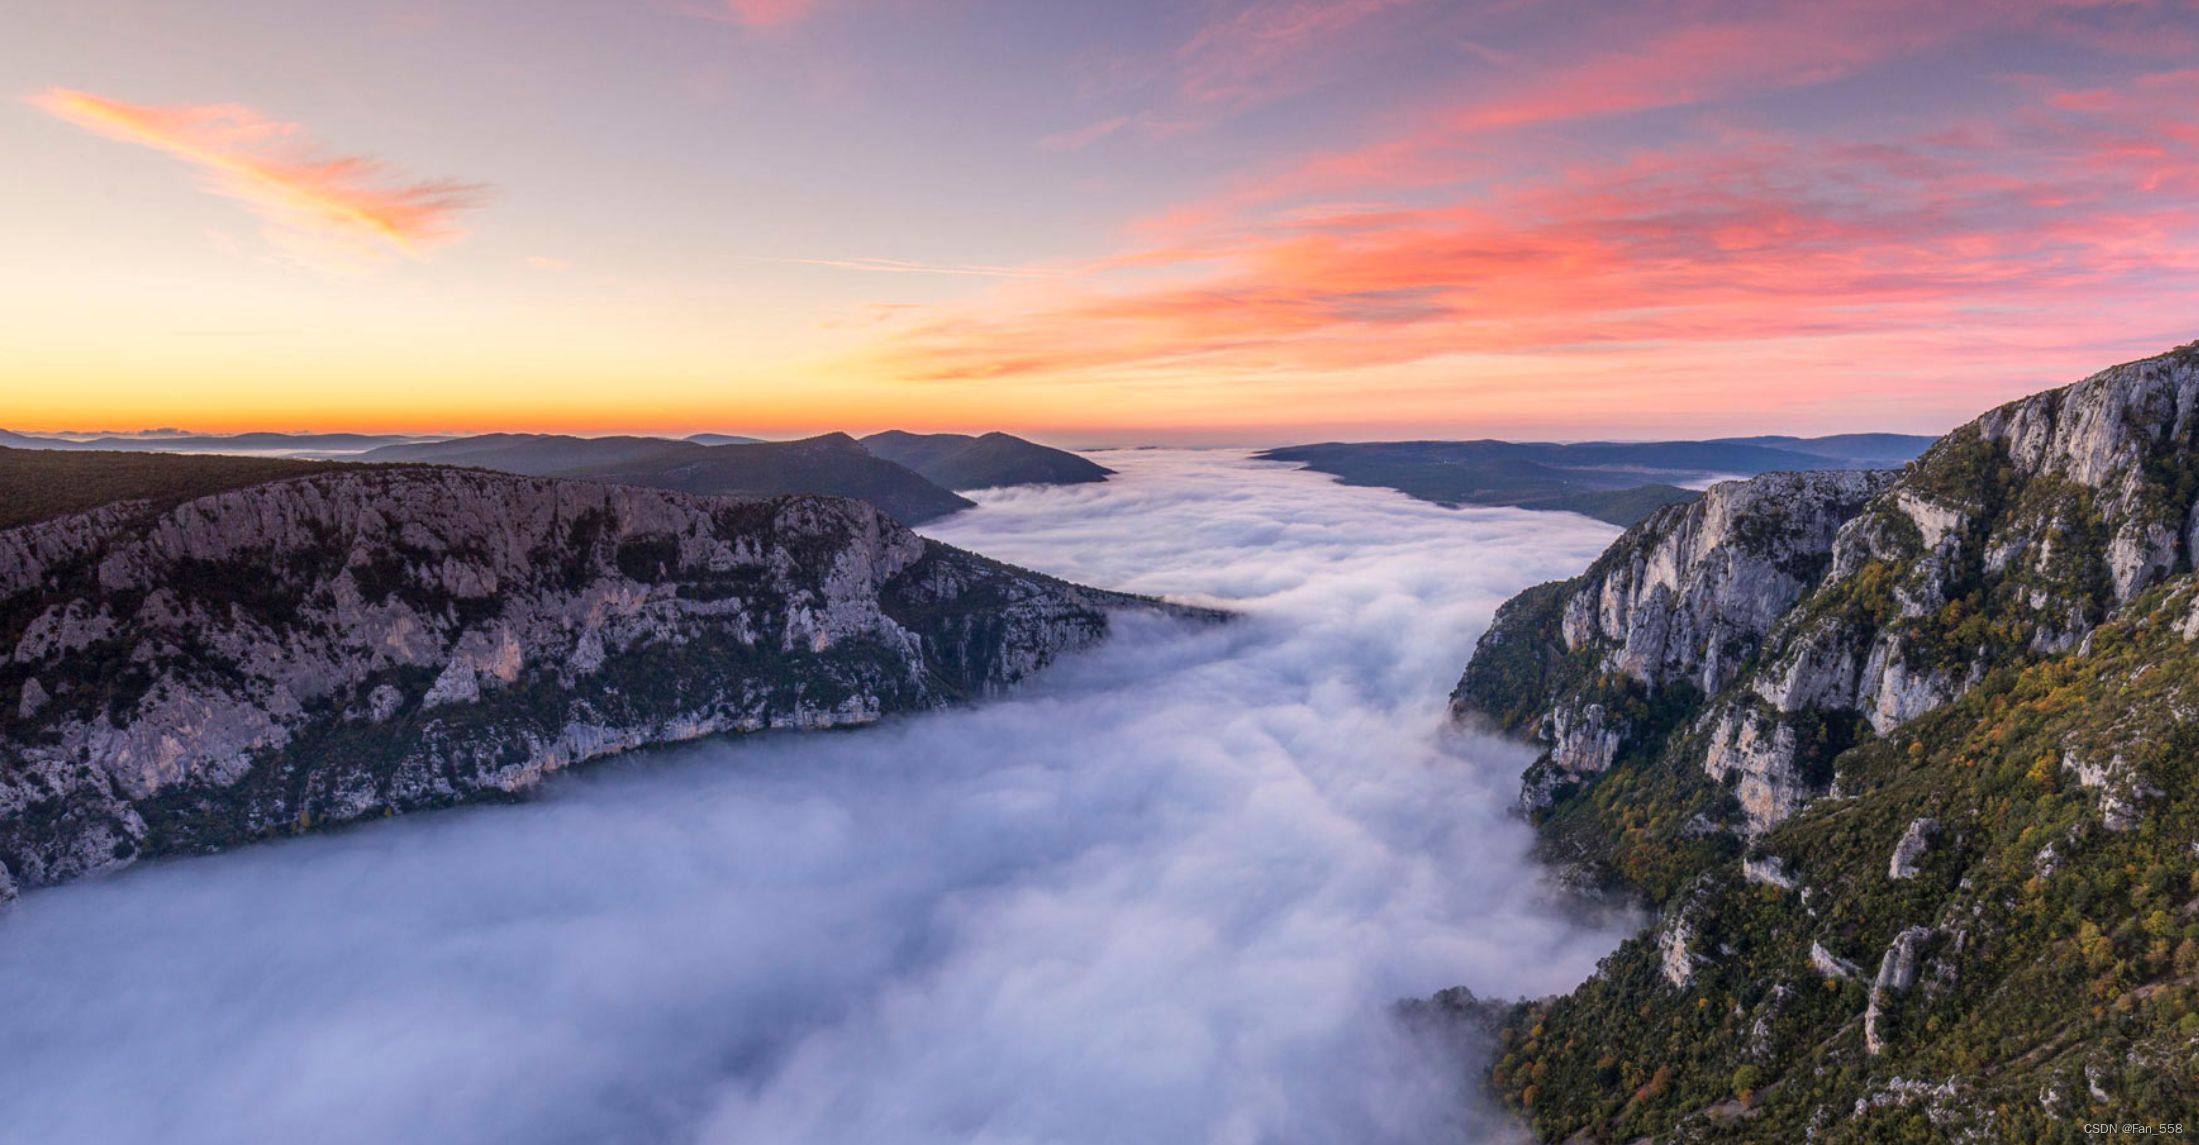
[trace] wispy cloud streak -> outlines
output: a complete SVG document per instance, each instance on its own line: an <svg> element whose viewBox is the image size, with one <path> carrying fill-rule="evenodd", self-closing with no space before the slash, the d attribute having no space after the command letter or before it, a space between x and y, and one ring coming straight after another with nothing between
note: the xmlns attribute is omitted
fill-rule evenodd
<svg viewBox="0 0 2199 1145"><path fill-rule="evenodd" d="M33 97L31 102L55 117L110 138L151 147L188 163L204 175L203 189L241 202L270 225L265 237L280 249L305 261L346 267L383 261L394 255L416 258L432 246L464 237L458 216L482 202L485 186L444 180L417 181L367 157L322 154L298 125L271 120L238 105L145 106L58 87Z"/></svg>
<svg viewBox="0 0 2199 1145"><path fill-rule="evenodd" d="M1376 146L1311 161L1209 202L1188 204L1137 230L1138 245L1069 279L1019 287L890 335L881 354L885 370L910 379L1106 380L1298 375L1332 377L1462 355L1544 356L1631 370L1715 359L1730 369L1735 348L1835 337L1913 349L1920 338L1981 343L2055 335L2094 354L2179 334L2176 305L2199 281L2198 72L2166 72L2081 91L2017 80L2017 105L1997 116L1926 122L1900 138L1717 129L1663 148L1608 154L1569 152L1552 162L1500 165L1459 141L1504 121L1479 105L1431 119ZM1533 119L1583 110L1565 99L1537 100ZM1370 202L1325 203L1318 195L1346 188ZM1831 354L1817 368L1830 376L1855 359ZM1905 369L1930 372L1940 364L1911 358ZM1885 386L1891 360L1871 370Z"/></svg>
<svg viewBox="0 0 2199 1145"><path fill-rule="evenodd" d="M1025 279L1048 279L1058 277L1063 272L1037 267L937 264L868 257L840 259L792 257L774 257L764 261L794 265L805 265L892 274L928 274Z"/></svg>

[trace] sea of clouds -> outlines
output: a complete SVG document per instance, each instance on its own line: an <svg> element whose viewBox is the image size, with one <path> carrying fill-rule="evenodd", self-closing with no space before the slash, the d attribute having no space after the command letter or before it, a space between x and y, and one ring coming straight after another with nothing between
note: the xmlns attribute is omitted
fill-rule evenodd
<svg viewBox="0 0 2199 1145"><path fill-rule="evenodd" d="M1392 1002L1461 983L1484 995L1542 995L1577 983L1631 923L1570 915L1529 860L1530 831L1507 813L1526 752L1446 727L1444 700L1495 605L1521 587L1581 569L1615 532L1586 518L1508 510L1452 511L1221 451L1117 451L1098 458L1123 474L1104 485L999 491L928 531L956 545L1089 583L1225 605L1244 615L1223 627L1127 618L1105 648L1062 664L1011 700L849 732L756 737L638 755L562 778L531 803L431 814L28 894L0 924L0 1140L33 1142L694 1142L712 1145L1443 1142L1508 1139L1469 1087L1474 1047L1409 1031L1392 1018Z"/></svg>

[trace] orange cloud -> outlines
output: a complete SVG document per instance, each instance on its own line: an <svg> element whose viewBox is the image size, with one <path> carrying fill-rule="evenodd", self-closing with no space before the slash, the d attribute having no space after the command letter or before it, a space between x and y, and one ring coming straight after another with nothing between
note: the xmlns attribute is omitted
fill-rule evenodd
<svg viewBox="0 0 2199 1145"><path fill-rule="evenodd" d="M1038 279L1056 277L1062 272L1034 266L1017 267L970 264L934 264L870 257L860 257L837 259L823 258L782 257L765 260L789 265L804 265L892 274L931 274L1022 279Z"/></svg>
<svg viewBox="0 0 2199 1145"><path fill-rule="evenodd" d="M1480 167L1433 202L1413 170L1391 172L1397 201L1263 207L1261 195L1180 211L1141 232L1156 241L1060 281L1023 286L890 335L876 348L879 364L896 376L920 380L1015 379L1112 383L1316 375L1334 379L1464 355L1535 356L1685 377L1684 362L1717 360L1730 370L1741 346L1774 360L1776 346L1836 338L1878 345L2023 340L2048 327L2071 337L2189 337L2185 304L2199 274L2199 73L2163 73L2103 91L2052 94L1999 120L1893 142L1808 141L1728 132L1702 143L1505 175ZM1816 368L1835 375L1856 360L1828 353ZM1372 170L1358 190L1379 197L1386 188ZM1409 153L1429 140L1392 141Z"/></svg>
<svg viewBox="0 0 2199 1145"><path fill-rule="evenodd" d="M336 268L353 268L399 255L417 258L431 246L464 237L457 216L480 203L485 187L448 181L408 181L377 161L358 156L322 156L297 125L273 121L237 105L142 106L58 88L31 98L35 105L61 119L113 139L154 147L201 170L206 191L240 201L269 224L263 234L274 246L303 261Z"/></svg>

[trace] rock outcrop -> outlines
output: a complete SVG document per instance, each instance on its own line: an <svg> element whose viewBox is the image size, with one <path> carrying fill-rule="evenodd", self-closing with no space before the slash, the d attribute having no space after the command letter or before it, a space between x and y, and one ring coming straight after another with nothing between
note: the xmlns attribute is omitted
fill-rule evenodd
<svg viewBox="0 0 2199 1145"><path fill-rule="evenodd" d="M0 867L27 886L51 883L152 855L198 851L319 824L523 792L551 772L606 753L722 732L842 726L995 693L1107 632L1109 610L1164 605L1070 585L924 540L864 502L802 495L755 501L436 468L347 468L200 498L160 513L125 503L0 532L0 709Z"/></svg>
<svg viewBox="0 0 2199 1145"><path fill-rule="evenodd" d="M1996 666L2071 650L2120 607L2172 572L2190 569L2199 539L2199 350L2187 348L2003 406L1949 435L1902 472L1779 473L1716 486L1698 502L1663 509L1621 537L1581 578L1528 591L1499 611L1454 694L1454 709L1534 737L1549 750L1525 778L1523 804L1544 809L1628 756L1678 752L1735 793L1739 831L1757 837L1825 792L1828 759L1861 735L1885 736L1963 694ZM2133 796L2113 786L2111 824L2132 822Z"/></svg>
<svg viewBox="0 0 2199 1145"><path fill-rule="evenodd" d="M1890 879L1909 879L1918 876L1918 862L1929 847L1939 825L1933 818L1921 817L1911 822L1896 845L1890 857L1888 875Z"/></svg>
<svg viewBox="0 0 2199 1145"><path fill-rule="evenodd" d="M1714 486L1696 501L1664 509L1627 535L1590 572L1564 605L1561 633L1567 652L1592 651L1602 669L1653 687L1685 681L1706 695L1724 690L1771 629L1822 576L1839 527L1893 477L1879 470L1771 474Z"/></svg>
<svg viewBox="0 0 2199 1145"><path fill-rule="evenodd" d="M2199 877L2199 344L1998 408L1955 432L1837 515L1815 574L1772 616L1752 593L1712 592L1713 617L1678 591L1623 592L1689 525L1669 511L1624 536L1581 579L1529 589L1499 611L1454 697L1457 713L1539 740L1548 750L1525 775L1525 797L1549 857L1645 896L1662 920L1565 996L1518 1004L1500 1028L1524 1032L1491 1070L1490 1081L1542 1140L2043 1140L2065 1131L2076 1105L2199 1108L2187 990L2199 962L2190 895ZM1738 655L1672 654L1663 633L1732 633ZM1726 532L1746 550L1750 515L1777 515L1777 498L1758 498ZM1877 950L1875 973L1835 954Z"/></svg>
<svg viewBox="0 0 2199 1145"><path fill-rule="evenodd" d="M1880 967L1871 987L1863 1021L1864 1044L1867 1053L1874 1056L1884 1052L1886 1012L1893 995L1911 988L1916 982L1919 945L1932 934L1928 928L1911 926L1900 932L1882 956Z"/></svg>

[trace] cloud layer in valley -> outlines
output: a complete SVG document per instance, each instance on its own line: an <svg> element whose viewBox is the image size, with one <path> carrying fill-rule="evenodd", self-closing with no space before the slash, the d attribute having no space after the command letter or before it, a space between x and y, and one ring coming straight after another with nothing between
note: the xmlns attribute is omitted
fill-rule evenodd
<svg viewBox="0 0 2199 1145"><path fill-rule="evenodd" d="M1450 511L1224 453L1123 451L1103 458L1124 474L1105 485L999 491L937 531L951 543L1096 584L1231 603L1244 619L1204 629L1142 619L1009 701L852 732L718 742L597 767L520 806L472 809L128 872L122 878L29 894L0 928L0 1122L30 1141L602 1142L1371 1142L1502 1137L1466 1094L1467 1063L1391 1022L1389 1003L1458 983L1498 996L1558 991L1585 975L1623 929L1569 917L1539 881L1525 827L1506 815L1524 752L1445 729L1442 700L1494 604L1523 585L1578 570L1612 535L1586 519L1504 510Z"/></svg>

